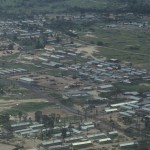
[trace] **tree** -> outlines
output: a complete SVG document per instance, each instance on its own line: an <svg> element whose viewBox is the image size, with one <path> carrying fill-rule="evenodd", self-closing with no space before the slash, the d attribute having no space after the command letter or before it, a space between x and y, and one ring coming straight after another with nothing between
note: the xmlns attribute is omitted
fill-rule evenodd
<svg viewBox="0 0 150 150"><path fill-rule="evenodd" d="M9 51L10 50L13 50L14 48L14 43L10 43L8 46Z"/></svg>
<svg viewBox="0 0 150 150"><path fill-rule="evenodd" d="M19 120L20 122L23 114L20 110L18 113Z"/></svg>
<svg viewBox="0 0 150 150"><path fill-rule="evenodd" d="M72 127L73 129L71 122L68 127L69 133L70 131L70 137L72 133Z"/></svg>
<svg viewBox="0 0 150 150"><path fill-rule="evenodd" d="M32 118L30 116L29 119L30 124L32 124Z"/></svg>
<svg viewBox="0 0 150 150"><path fill-rule="evenodd" d="M0 94L4 95L2 94L4 94L4 90L2 89L0 89Z"/></svg>
<svg viewBox="0 0 150 150"><path fill-rule="evenodd" d="M46 115L42 115L43 124L47 127L48 127L49 119L50 118Z"/></svg>
<svg viewBox="0 0 150 150"><path fill-rule="evenodd" d="M61 42L61 39L58 35L56 38L56 42L59 43Z"/></svg>
<svg viewBox="0 0 150 150"><path fill-rule="evenodd" d="M59 113L58 115L57 113L56 118L56 123L59 123L60 118L61 118Z"/></svg>
<svg viewBox="0 0 150 150"><path fill-rule="evenodd" d="M54 128L54 120L51 118L49 118L48 125L50 128Z"/></svg>
<svg viewBox="0 0 150 150"><path fill-rule="evenodd" d="M36 49L44 48L45 45L43 40L42 39L38 39L37 41L36 39L35 46Z"/></svg>
<svg viewBox="0 0 150 150"><path fill-rule="evenodd" d="M42 119L42 112L40 111L36 111L35 114L35 120L36 122L40 122Z"/></svg>
<svg viewBox="0 0 150 150"><path fill-rule="evenodd" d="M97 44L99 46L103 46L105 44L101 41L98 41Z"/></svg>
<svg viewBox="0 0 150 150"><path fill-rule="evenodd" d="M0 121L3 126L7 131L11 132L12 131L11 128L10 119L10 115L7 113L0 116Z"/></svg>
<svg viewBox="0 0 150 150"><path fill-rule="evenodd" d="M67 134L67 129L66 128L62 128L62 138L65 139L67 135L66 132Z"/></svg>
<svg viewBox="0 0 150 150"><path fill-rule="evenodd" d="M56 116L56 115L57 114L53 113L52 112L51 117L55 122Z"/></svg>
<svg viewBox="0 0 150 150"><path fill-rule="evenodd" d="M43 124L47 127L54 128L54 118L50 116L44 115L42 116Z"/></svg>
<svg viewBox="0 0 150 150"><path fill-rule="evenodd" d="M25 114L23 116L23 121L26 122L27 120L27 116L29 115Z"/></svg>

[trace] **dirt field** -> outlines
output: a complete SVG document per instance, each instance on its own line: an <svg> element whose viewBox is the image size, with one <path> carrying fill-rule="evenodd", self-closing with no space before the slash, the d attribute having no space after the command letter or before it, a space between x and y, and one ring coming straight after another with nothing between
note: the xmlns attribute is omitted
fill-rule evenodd
<svg viewBox="0 0 150 150"><path fill-rule="evenodd" d="M13 54L21 52L18 50L8 50L6 51L0 51L0 57L4 56L8 56Z"/></svg>
<svg viewBox="0 0 150 150"><path fill-rule="evenodd" d="M96 91L98 90L94 90L86 92L92 95L94 99L99 99L100 98L98 94L100 94Z"/></svg>
<svg viewBox="0 0 150 150"><path fill-rule="evenodd" d="M29 149L36 147L37 147L37 145L42 143L42 141L37 139L23 139L24 144L25 142L24 147L25 147L24 150ZM39 149L42 150L42 148Z"/></svg>
<svg viewBox="0 0 150 150"><path fill-rule="evenodd" d="M97 52L96 47L94 46L86 46L84 47L79 47L77 50L80 52L85 52L86 54L84 55L88 56L92 56L93 52Z"/></svg>
<svg viewBox="0 0 150 150"><path fill-rule="evenodd" d="M84 54L84 56L89 57L91 57L96 60L101 60L99 59L97 59L93 54L97 52L98 52L97 47L95 46L83 46L85 47L80 47L76 50L79 52L85 53ZM104 60L107 58L104 57L100 58Z"/></svg>
<svg viewBox="0 0 150 150"><path fill-rule="evenodd" d="M0 143L0 149L3 150L11 150L15 148L15 147L11 145L5 144Z"/></svg>
<svg viewBox="0 0 150 150"><path fill-rule="evenodd" d="M98 38L96 36L89 32L85 34L85 37L96 38Z"/></svg>
<svg viewBox="0 0 150 150"><path fill-rule="evenodd" d="M59 106L53 107L55 106L51 106L43 109L41 109L43 115L55 114L59 114L61 117L65 117L73 115L69 113L63 109L62 110ZM33 112L29 112L28 115L29 116L34 120L35 113Z"/></svg>
<svg viewBox="0 0 150 150"><path fill-rule="evenodd" d="M60 92L65 90L65 86L69 86L74 84L79 83L79 80L70 78L71 77L56 77L48 75L44 75L36 74L38 75L33 75L33 79L37 81L37 84L43 87L53 90L59 90Z"/></svg>

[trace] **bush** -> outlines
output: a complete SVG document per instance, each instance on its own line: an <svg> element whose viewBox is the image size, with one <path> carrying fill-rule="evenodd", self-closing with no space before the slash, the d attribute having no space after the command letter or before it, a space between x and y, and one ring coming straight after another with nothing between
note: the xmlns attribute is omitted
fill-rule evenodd
<svg viewBox="0 0 150 150"><path fill-rule="evenodd" d="M97 44L99 46L103 46L105 44L101 41L98 41Z"/></svg>

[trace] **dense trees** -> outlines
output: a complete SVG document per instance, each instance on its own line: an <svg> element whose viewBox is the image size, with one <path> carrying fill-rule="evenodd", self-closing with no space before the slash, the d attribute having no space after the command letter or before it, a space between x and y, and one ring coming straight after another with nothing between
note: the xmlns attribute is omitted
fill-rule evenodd
<svg viewBox="0 0 150 150"><path fill-rule="evenodd" d="M150 0L104 0L105 4L104 6L101 6L101 2L98 1L96 2L100 7L93 5L90 1L82 0L82 5L80 5L80 3L71 4L71 0L10 0L0 0L1 5L0 8L0 17L7 17L11 18L11 19L20 17L26 16L28 16L38 14L42 14L56 12L67 13L80 12L84 13L85 12L90 12L101 13L105 12L112 13L122 13L126 12L141 13L150 13ZM84 3L85 1L85 5L83 5ZM25 10L29 9L28 10L28 11ZM90 6L91 4L91 8Z"/></svg>
<svg viewBox="0 0 150 150"><path fill-rule="evenodd" d="M58 123L60 119L60 115L58 114L54 114L54 113L50 115L43 115L41 111L36 111L35 114L35 121L40 122L38 123L43 123L45 127L48 127L53 128L54 126L55 121L57 123Z"/></svg>

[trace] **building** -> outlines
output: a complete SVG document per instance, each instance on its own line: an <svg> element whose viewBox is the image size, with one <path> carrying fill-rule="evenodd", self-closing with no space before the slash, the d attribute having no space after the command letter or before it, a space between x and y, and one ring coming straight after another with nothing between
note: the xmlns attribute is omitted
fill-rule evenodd
<svg viewBox="0 0 150 150"><path fill-rule="evenodd" d="M20 82L30 84L36 83L35 82L33 79L25 77L21 77L23 78L20 78Z"/></svg>

